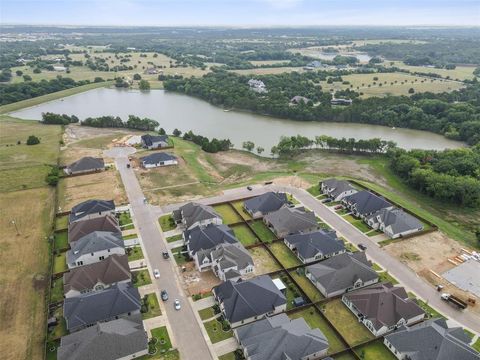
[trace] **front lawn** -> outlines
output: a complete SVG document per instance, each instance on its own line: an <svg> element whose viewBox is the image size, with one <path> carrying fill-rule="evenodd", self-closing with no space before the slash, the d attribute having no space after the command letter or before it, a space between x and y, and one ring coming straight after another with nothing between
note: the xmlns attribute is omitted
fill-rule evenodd
<svg viewBox="0 0 480 360"><path fill-rule="evenodd" d="M473 348L479 352L480 352L480 338L478 338L476 342L472 345Z"/></svg>
<svg viewBox="0 0 480 360"><path fill-rule="evenodd" d="M345 220L351 223L352 223L359 220L360 219L355 218L354 216L350 214L350 215L341 216L345 219Z"/></svg>
<svg viewBox="0 0 480 360"><path fill-rule="evenodd" d="M287 198L288 202L294 205L297 205L301 203L291 194L287 193Z"/></svg>
<svg viewBox="0 0 480 360"><path fill-rule="evenodd" d="M231 329L227 331L224 331L222 327L222 323L221 323L216 319L214 319L208 322L204 322L204 325L206 329L210 339L213 344L227 339L232 337L233 333Z"/></svg>
<svg viewBox="0 0 480 360"><path fill-rule="evenodd" d="M198 311L199 315L202 320L206 320L211 318L216 315L215 314L213 308L214 307L209 307Z"/></svg>
<svg viewBox="0 0 480 360"><path fill-rule="evenodd" d="M119 223L121 230L126 230L133 229L134 227L129 210L120 214L119 219Z"/></svg>
<svg viewBox="0 0 480 360"><path fill-rule="evenodd" d="M385 360L396 360L396 358L388 349L383 343L381 339L370 344L359 347L355 351L362 360L376 360L380 359Z"/></svg>
<svg viewBox="0 0 480 360"><path fill-rule="evenodd" d="M147 319L159 316L162 314L159 304L157 296L154 292L150 294L146 294L142 299L142 305L141 309L142 313L142 319Z"/></svg>
<svg viewBox="0 0 480 360"><path fill-rule="evenodd" d="M152 282L149 273L147 269L143 269L145 270L133 271L132 273L132 277L133 283L135 287L139 287L153 283Z"/></svg>
<svg viewBox="0 0 480 360"><path fill-rule="evenodd" d="M353 244L348 241L347 241L343 239L344 245L347 251L352 253L357 252L359 251L357 247Z"/></svg>
<svg viewBox="0 0 480 360"><path fill-rule="evenodd" d="M190 261L190 258L187 252L181 253L181 252L184 248L184 246L180 246L171 250L177 265L182 265Z"/></svg>
<svg viewBox="0 0 480 360"><path fill-rule="evenodd" d="M245 220L249 220L253 218L251 216L244 208L244 201L240 200L241 201L237 201L230 203Z"/></svg>
<svg viewBox="0 0 480 360"><path fill-rule="evenodd" d="M353 222L352 221L352 226L353 225L363 233L364 233L368 232L372 230L363 220L357 220Z"/></svg>
<svg viewBox="0 0 480 360"><path fill-rule="evenodd" d="M63 231L54 234L54 247L56 250L67 249L68 249L69 245L68 240L68 233L67 231Z"/></svg>
<svg viewBox="0 0 480 360"><path fill-rule="evenodd" d="M348 343L352 346L374 338L373 334L362 324L358 322L358 321L354 314L342 303L340 299L337 299L324 304L325 311L325 315L341 334Z"/></svg>
<svg viewBox="0 0 480 360"><path fill-rule="evenodd" d="M151 330L151 334L152 338L155 338L157 342L153 345L158 349L156 350L161 353L167 352L170 348L171 350L172 346L170 338L166 326L161 326L163 327L156 328Z"/></svg>
<svg viewBox="0 0 480 360"><path fill-rule="evenodd" d="M216 205L213 207L216 212L222 217L224 225L225 224L232 224L237 223L242 221L242 219L229 204L219 204L221 205Z"/></svg>
<svg viewBox="0 0 480 360"><path fill-rule="evenodd" d="M61 277L55 280L52 280L52 286L50 294L50 303L55 303L63 300L64 292L63 285L64 287L63 281L63 277Z"/></svg>
<svg viewBox="0 0 480 360"><path fill-rule="evenodd" d="M394 285L399 284L398 280L396 279L392 276L386 271L382 271L384 272L378 272L379 278L379 282L389 282L393 284Z"/></svg>
<svg viewBox="0 0 480 360"><path fill-rule="evenodd" d="M291 276L292 276L297 283L304 292L311 300L312 302L316 302L320 300L324 299L324 297L314 285L303 273L299 274L297 269L294 271L290 271Z"/></svg>
<svg viewBox="0 0 480 360"><path fill-rule="evenodd" d="M346 349L342 341L337 335L334 330L320 314L314 307L308 307L299 311L288 314L289 318L293 319L300 318L304 318L308 325L312 328L319 328L328 340L329 344L329 353L334 353Z"/></svg>
<svg viewBox="0 0 480 360"><path fill-rule="evenodd" d="M315 185L307 189L307 193L308 192L315 197L316 197L323 194L322 193L320 189L320 185L318 184Z"/></svg>
<svg viewBox="0 0 480 360"><path fill-rule="evenodd" d="M143 252L141 246L133 246L135 247L127 248L126 250L128 257L128 261L132 261L139 260L144 258Z"/></svg>
<svg viewBox="0 0 480 360"><path fill-rule="evenodd" d="M249 228L246 224L239 224L241 225L236 225L231 227L235 235L240 242L245 246L253 245L259 242L255 235Z"/></svg>
<svg viewBox="0 0 480 360"><path fill-rule="evenodd" d="M167 231L174 230L177 226L172 216L173 215L167 214L169 215L164 215L159 218L159 220L158 220L161 227L162 231L166 232Z"/></svg>
<svg viewBox="0 0 480 360"><path fill-rule="evenodd" d="M68 227L68 215L64 215L62 216L56 217L55 222L55 230L60 230L67 229Z"/></svg>
<svg viewBox="0 0 480 360"><path fill-rule="evenodd" d="M179 234L166 238L166 241L169 243L178 241L183 239L183 234Z"/></svg>
<svg viewBox="0 0 480 360"><path fill-rule="evenodd" d="M262 220L254 220L256 221L250 223L250 225L254 231L261 241L265 243L269 243L277 239L277 238L273 232L266 226Z"/></svg>
<svg viewBox="0 0 480 360"><path fill-rule="evenodd" d="M371 237L383 234L384 233L378 230L370 229L370 231L365 234L369 237Z"/></svg>
<svg viewBox="0 0 480 360"><path fill-rule="evenodd" d="M220 360L236 360L235 352L236 351L232 352L222 355L217 358Z"/></svg>
<svg viewBox="0 0 480 360"><path fill-rule="evenodd" d="M277 242L269 245L269 247L274 255L286 269L294 266L300 265L301 263L294 253L282 242Z"/></svg>
<svg viewBox="0 0 480 360"><path fill-rule="evenodd" d="M63 252L53 256L53 273L55 274L63 272L67 270L68 270L67 264L66 261L66 254L67 253Z"/></svg>

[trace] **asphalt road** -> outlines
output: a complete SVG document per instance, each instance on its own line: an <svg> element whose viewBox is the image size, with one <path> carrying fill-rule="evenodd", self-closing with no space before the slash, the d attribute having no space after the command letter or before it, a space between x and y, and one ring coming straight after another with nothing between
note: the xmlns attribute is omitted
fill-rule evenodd
<svg viewBox="0 0 480 360"><path fill-rule="evenodd" d="M163 260L162 252L167 249L161 232L156 225L158 218L153 210L152 206L143 203L144 195L133 170L126 167L128 160L127 156L129 152L128 148L109 151L108 155L114 158L122 179L132 210L138 231L142 239L144 254L150 267L150 273L153 284L157 286L158 291L166 289L169 295L169 299L165 305L167 318L173 333L174 340L183 360L208 360L213 359L191 306L177 278L174 260ZM173 303L174 299L179 299L182 306L180 311L174 310ZM159 279L153 278L153 269L159 269L161 275Z"/></svg>

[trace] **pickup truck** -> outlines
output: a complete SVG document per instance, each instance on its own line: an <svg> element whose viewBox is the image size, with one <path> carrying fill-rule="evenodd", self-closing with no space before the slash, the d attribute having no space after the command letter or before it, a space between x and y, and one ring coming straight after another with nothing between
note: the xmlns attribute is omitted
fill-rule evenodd
<svg viewBox="0 0 480 360"><path fill-rule="evenodd" d="M441 295L441 299L453 305L462 310L466 308L467 308L468 304L455 296L448 293L444 293Z"/></svg>

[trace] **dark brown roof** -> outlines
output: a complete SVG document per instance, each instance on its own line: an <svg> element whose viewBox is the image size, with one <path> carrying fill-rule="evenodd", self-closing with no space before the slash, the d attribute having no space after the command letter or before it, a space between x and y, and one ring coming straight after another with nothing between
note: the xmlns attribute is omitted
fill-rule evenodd
<svg viewBox="0 0 480 360"><path fill-rule="evenodd" d="M378 330L383 326L389 327L397 324L400 319L408 320L424 313L424 311L412 300L408 298L408 294L403 287L395 287L389 283L384 283L357 291L344 295L358 310L361 314L372 322L374 327Z"/></svg>
<svg viewBox="0 0 480 360"><path fill-rule="evenodd" d="M94 285L100 282L107 285L131 279L131 274L129 268L127 255L119 255L115 254L102 261L88 265L82 266L74 269L64 274L64 294L71 290L81 291L84 290L92 289Z"/></svg>
<svg viewBox="0 0 480 360"><path fill-rule="evenodd" d="M121 231L119 227L118 222L116 218L110 215L105 216L76 222L70 224L68 231L68 239L69 243L75 242L82 237L96 231L119 232Z"/></svg>

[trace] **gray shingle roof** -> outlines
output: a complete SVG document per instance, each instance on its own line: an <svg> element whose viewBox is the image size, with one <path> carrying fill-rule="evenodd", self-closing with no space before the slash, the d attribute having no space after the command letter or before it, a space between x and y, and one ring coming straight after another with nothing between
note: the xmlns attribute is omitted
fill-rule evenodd
<svg viewBox="0 0 480 360"><path fill-rule="evenodd" d="M115 205L113 200L103 200L91 199L93 200L88 200L81 203L73 207L70 214L69 219L70 222L76 221L85 216L91 214L108 211L115 211Z"/></svg>
<svg viewBox="0 0 480 360"><path fill-rule="evenodd" d="M210 219L217 218L221 219L221 216L210 206L192 202L187 204L179 208L181 216L185 221L187 229L192 225L199 221L209 220Z"/></svg>
<svg viewBox="0 0 480 360"><path fill-rule="evenodd" d="M105 167L103 158L85 157L84 157L70 164L67 168L72 172L94 171L94 170L98 169L102 169Z"/></svg>
<svg viewBox="0 0 480 360"><path fill-rule="evenodd" d="M64 304L64 316L66 320L68 330L75 329L79 327L86 326L97 322L111 319L115 317L139 310L141 306L140 296L138 290L130 284L120 283L102 291L83 294L79 296L65 299Z"/></svg>
<svg viewBox="0 0 480 360"><path fill-rule="evenodd" d="M380 210L384 208L391 207L392 204L380 197L368 191L364 190L348 196L343 199L349 204L355 204L357 212L362 215L369 214Z"/></svg>
<svg viewBox="0 0 480 360"><path fill-rule="evenodd" d="M140 160L141 160L143 164L157 164L161 162L171 161L172 160L176 160L177 158L173 155L168 153L162 152L157 152L141 158Z"/></svg>
<svg viewBox="0 0 480 360"><path fill-rule="evenodd" d="M92 289L94 285L100 282L107 285L131 279L131 275L127 255L119 255L115 254L99 262L75 268L64 274L63 278L64 284L64 294L71 290L82 291Z"/></svg>
<svg viewBox="0 0 480 360"><path fill-rule="evenodd" d="M312 354L325 351L328 347L328 341L322 332L318 329L311 329L303 318L291 320L284 313L246 325L242 326L235 330L239 339L240 345L247 350L249 358L257 360L300 360Z"/></svg>
<svg viewBox="0 0 480 360"><path fill-rule="evenodd" d="M91 233L84 236L73 243L71 243L71 249L67 251L67 264L75 263L77 259L81 256L85 254L94 253L98 251L116 248L119 247L124 248L124 244L121 233L117 233L100 231L96 231Z"/></svg>
<svg viewBox="0 0 480 360"><path fill-rule="evenodd" d="M344 290L354 285L354 283L360 278L364 283L378 278L378 274L371 267L371 263L368 261L364 252L357 252L352 254L346 253L341 254L325 260L320 263L308 266L307 269L311 276L324 287L327 293L332 293L337 291Z"/></svg>
<svg viewBox="0 0 480 360"><path fill-rule="evenodd" d="M345 250L344 242L338 239L335 232L333 231L318 230L310 233L298 234L290 235L285 237L285 241L294 246L301 257L305 259L311 258L320 253L324 256L328 256L341 251Z"/></svg>
<svg viewBox="0 0 480 360"><path fill-rule="evenodd" d="M141 136L141 140L145 143L146 146L151 146L155 143L164 142L168 142L168 136L166 135L153 135L147 134Z"/></svg>
<svg viewBox="0 0 480 360"><path fill-rule="evenodd" d="M272 311L277 307L286 304L286 298L277 288L270 277L266 275L262 275L246 281L240 280L237 282L227 281L215 287L213 291L217 299L221 302L223 302L226 318L232 323L247 319L256 316L261 316Z"/></svg>
<svg viewBox="0 0 480 360"><path fill-rule="evenodd" d="M423 228L423 225L418 219L402 210L397 208L392 209L383 209L379 211L372 215L373 218L379 216L386 227L391 226L394 234L396 234L411 230Z"/></svg>
<svg viewBox="0 0 480 360"><path fill-rule="evenodd" d="M244 202L245 208L253 213L259 212L264 215L277 210L289 202L285 193L268 192L250 199L249 199Z"/></svg>
<svg viewBox="0 0 480 360"><path fill-rule="evenodd" d="M333 197L337 197L338 196L342 193L346 191L352 190L356 190L348 181L336 179L337 178L333 178L325 180L321 182L326 185L328 188L333 189L330 193Z"/></svg>
<svg viewBox="0 0 480 360"><path fill-rule="evenodd" d="M68 230L68 241L71 243L76 241L80 238L92 232L97 231L121 232L119 227L118 220L114 217L110 215L75 222L69 225Z"/></svg>
<svg viewBox="0 0 480 360"><path fill-rule="evenodd" d="M408 294L403 287L395 287L389 283L380 284L345 294L344 296L355 305L355 306L365 317L371 321L375 329L378 330L384 326L388 327L393 326L402 318L408 320L424 313L424 311L412 300L408 298Z"/></svg>
<svg viewBox="0 0 480 360"><path fill-rule="evenodd" d="M265 220L273 226L277 233L284 233L293 234L298 232L307 231L318 226L315 216L314 212L308 212L303 208L291 208L285 207L280 209L265 216Z"/></svg>
<svg viewBox="0 0 480 360"><path fill-rule="evenodd" d="M197 226L190 230L186 230L184 234L186 242L190 251L194 254L199 251L204 250L210 250L221 244L232 244L239 243L233 232L228 226L223 224L219 225L209 224L209 225L202 227Z"/></svg>
<svg viewBox="0 0 480 360"><path fill-rule="evenodd" d="M480 354L469 346L470 339L464 332L462 328L448 328L445 319L431 319L422 323L409 327L403 327L397 331L391 334L386 336L386 340L392 344L400 353L408 355L411 360L480 360Z"/></svg>
<svg viewBox="0 0 480 360"><path fill-rule="evenodd" d="M141 315L137 314L127 319L123 318L104 323L99 323L94 326L85 329L62 337L61 341L61 345L58 349L57 354L57 360L90 360L94 359L109 360L116 360L147 349L148 338L143 326Z"/></svg>
<svg viewBox="0 0 480 360"><path fill-rule="evenodd" d="M211 257L212 261L217 260L221 269L225 269L231 267L237 266L239 270L245 269L247 266L252 265L253 267L253 260L249 252L244 248L242 244L239 243L235 244L221 244L216 247L211 253Z"/></svg>

